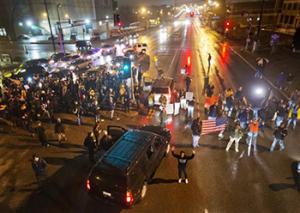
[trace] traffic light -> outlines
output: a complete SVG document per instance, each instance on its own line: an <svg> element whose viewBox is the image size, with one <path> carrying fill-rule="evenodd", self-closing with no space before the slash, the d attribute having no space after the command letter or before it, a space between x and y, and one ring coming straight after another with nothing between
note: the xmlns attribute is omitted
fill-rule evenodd
<svg viewBox="0 0 300 213"><path fill-rule="evenodd" d="M121 24L120 15L118 14L114 14L114 26L121 26L118 24Z"/></svg>
<svg viewBox="0 0 300 213"><path fill-rule="evenodd" d="M122 78L126 79L131 77L131 60L128 58L124 58L123 61L123 66L121 72Z"/></svg>
<svg viewBox="0 0 300 213"><path fill-rule="evenodd" d="M230 21L228 20L224 22L226 23L224 25L226 26L224 27L226 32L227 31L230 29L231 25Z"/></svg>

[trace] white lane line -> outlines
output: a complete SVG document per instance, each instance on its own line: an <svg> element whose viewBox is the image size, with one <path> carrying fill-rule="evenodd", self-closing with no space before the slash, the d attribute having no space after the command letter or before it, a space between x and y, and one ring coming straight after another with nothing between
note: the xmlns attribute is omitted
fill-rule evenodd
<svg viewBox="0 0 300 213"><path fill-rule="evenodd" d="M255 73L256 72L256 68L240 54L231 47L230 46L230 50L235 54L241 58ZM287 99L289 99L289 97L275 86L272 82L263 76L264 80L272 87L273 87L273 89L277 90L281 95Z"/></svg>
<svg viewBox="0 0 300 213"><path fill-rule="evenodd" d="M205 208L204 213L210 213L207 211L209 210Z"/></svg>

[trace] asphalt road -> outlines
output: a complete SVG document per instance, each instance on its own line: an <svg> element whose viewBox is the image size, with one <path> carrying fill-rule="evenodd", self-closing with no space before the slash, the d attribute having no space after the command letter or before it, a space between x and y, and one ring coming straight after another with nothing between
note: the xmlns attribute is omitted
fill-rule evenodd
<svg viewBox="0 0 300 213"><path fill-rule="evenodd" d="M182 213L211 212L299 212L300 206L300 194L295 190L291 167L292 161L300 160L299 147L299 134L295 131L290 131L286 141L286 150L282 152L276 151L271 154L268 150L272 139L271 134L273 130L268 130L258 138L258 154L247 157L245 152L247 148L244 139L240 145L240 152L236 153L232 150L225 152L226 140L219 142L216 135L202 136L200 140L201 147L196 150L196 156L188 165L189 184L177 184L177 162L173 157L169 156L163 160L154 177L153 183L149 184L146 198L131 209L122 209L116 206L108 205L90 198L84 188L84 182L90 166L85 153L81 146L85 134L91 127L91 121L86 120L86 125L82 127L68 125L67 130L72 142L63 148L54 146L46 150L40 148L36 141L24 136L17 136L9 143L10 136L0 137L2 157L1 165L6 167L6 172L2 172L4 190L2 190L0 199L5 212L16 209L20 212L162 212L178 212ZM184 78L180 73L180 69L186 64L187 58L191 58L192 89L202 109L203 103L203 90L204 77L208 67L207 60L208 52L212 55L212 65L209 74L210 80L216 88L217 93L229 87L236 88L242 85L246 88L250 88L253 83L253 70L245 60L239 56L236 47L227 42L220 36L201 26L199 21L195 20L189 24L182 23L177 26L168 26L168 35L163 35L157 30L141 36L140 40L148 43L151 60L155 54L159 59L159 66L165 71L165 75L175 78L177 88L184 87ZM185 119L184 111L176 117L168 117L165 124L172 132L172 143L177 146L177 151L184 149L190 154L191 134L189 123ZM41 189L36 189L28 158L33 151L38 151L49 162L49 179ZM151 123L158 124L159 120L157 113L150 117L121 118L120 123L128 126ZM157 74L153 64L148 74L153 77Z"/></svg>

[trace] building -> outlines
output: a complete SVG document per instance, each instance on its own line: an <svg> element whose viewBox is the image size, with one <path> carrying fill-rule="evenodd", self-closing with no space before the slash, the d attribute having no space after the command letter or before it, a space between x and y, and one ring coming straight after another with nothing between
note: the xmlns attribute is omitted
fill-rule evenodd
<svg viewBox="0 0 300 213"><path fill-rule="evenodd" d="M234 21L236 25L240 25L242 26L249 25L250 21L252 26L258 26L260 19L260 14L262 11L262 21L261 23L263 28L268 29L272 29L276 28L277 20L278 15L279 17L282 1L283 0L228 0L227 3L228 12L228 17Z"/></svg>
<svg viewBox="0 0 300 213"><path fill-rule="evenodd" d="M9 0L11 1L4 0L0 0L0 12L4 12L1 14L8 14L0 22L0 32L4 30L9 36L13 38L20 34L44 35L49 34L50 30L47 15L49 15L53 33L57 34L58 30L59 16L64 34L78 33L77 34L90 32L94 29L101 29L101 25L99 25L99 21L112 22L113 13L114 7L118 7L115 0L48 0ZM47 3L48 9L48 14L46 13L45 2Z"/></svg>
<svg viewBox="0 0 300 213"><path fill-rule="evenodd" d="M293 34L298 27L300 27L300 0L284 0L283 5L282 3L281 13L278 17L277 23L278 25L278 31L285 33L292 34Z"/></svg>

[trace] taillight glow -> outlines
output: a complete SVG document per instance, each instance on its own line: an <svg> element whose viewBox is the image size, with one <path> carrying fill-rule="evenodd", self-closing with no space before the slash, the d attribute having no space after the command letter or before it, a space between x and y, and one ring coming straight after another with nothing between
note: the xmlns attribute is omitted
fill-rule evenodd
<svg viewBox="0 0 300 213"><path fill-rule="evenodd" d="M187 65L190 66L191 64L191 57L189 55L187 58Z"/></svg>
<svg viewBox="0 0 300 213"><path fill-rule="evenodd" d="M134 200L131 192L127 192L126 195L126 202L128 205L132 205Z"/></svg>
<svg viewBox="0 0 300 213"><path fill-rule="evenodd" d="M89 191L91 189L90 182L88 179L86 182L86 187Z"/></svg>

